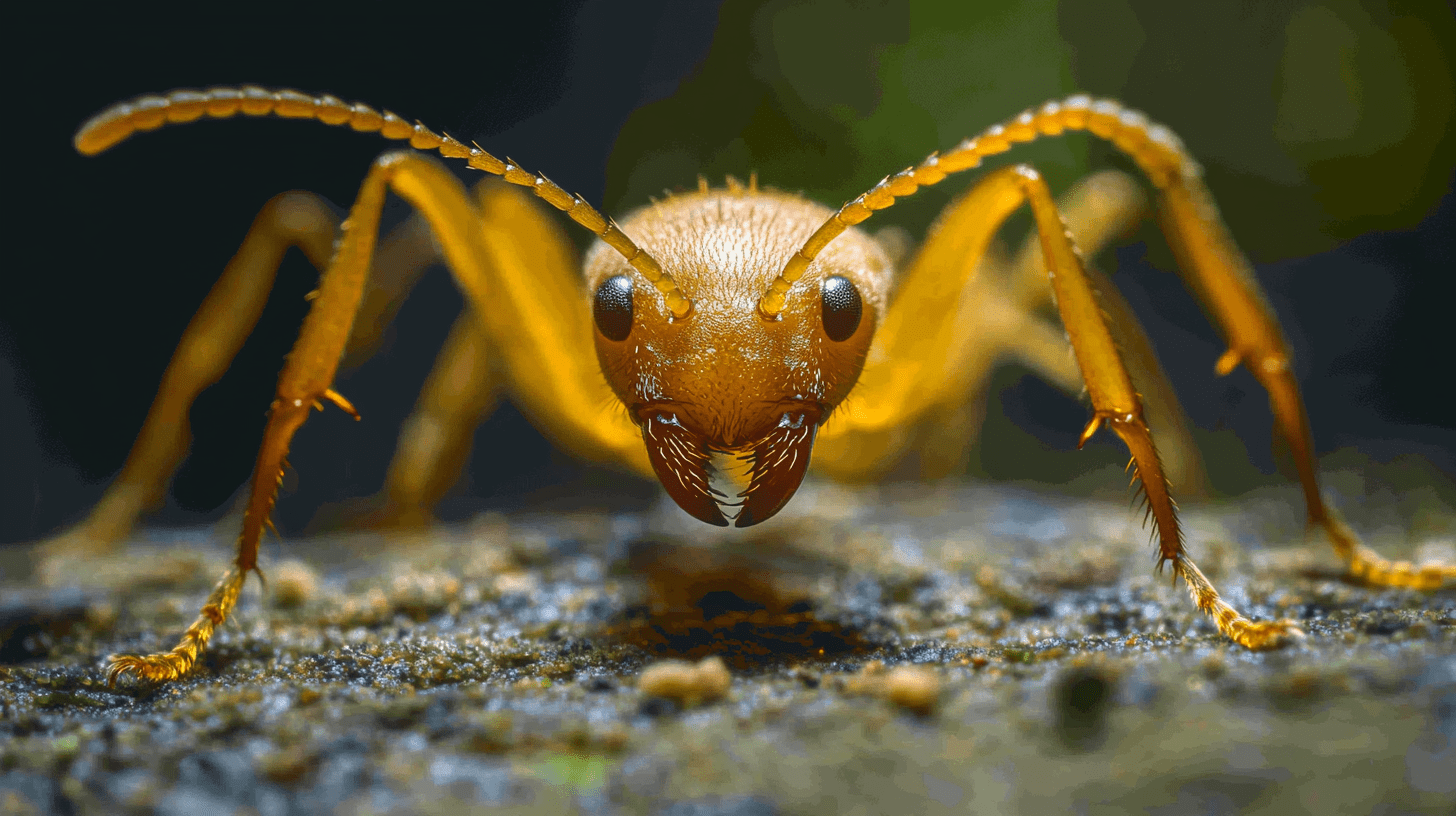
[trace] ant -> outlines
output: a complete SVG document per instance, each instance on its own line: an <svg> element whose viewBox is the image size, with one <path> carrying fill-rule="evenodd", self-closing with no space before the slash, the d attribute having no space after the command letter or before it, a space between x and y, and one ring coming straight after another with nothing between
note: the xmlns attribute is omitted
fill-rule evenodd
<svg viewBox="0 0 1456 816"><path fill-rule="evenodd" d="M1110 284L1085 267L1077 241L1091 250L1106 242L1136 206L1137 192L1103 179L1059 206L1038 171L1023 163L991 171L947 209L901 272L888 246L858 228L878 210L1021 143L1077 129L1105 138L1131 158L1156 188L1162 224L1185 279L1228 342L1217 373L1245 364L1268 392L1277 429L1293 450L1311 524L1324 530L1351 576L1371 584L1430 589L1456 578L1456 567L1390 562L1366 548L1321 497L1307 416L1281 329L1248 263L1225 227L1196 163L1173 132L1116 102L1078 95L1029 110L889 177L836 210L794 195L735 182L670 196L614 222L545 177L396 115L329 96L243 86L145 96L106 108L75 134L76 149L93 156L138 132L199 119L270 115L308 119L407 141L414 151L388 152L374 162L345 222L311 194L286 193L267 204L184 335L124 471L75 535L113 542L156 500L187 446L175 429L200 390L221 375L255 322L284 250L297 245L324 274L279 382L255 468L235 561L171 652L111 657L108 682L128 673L155 682L184 676L237 601L277 494L291 440L311 411L327 402L359 416L332 384L342 356L378 327L378 305L366 298L371 274L399 277L401 245L442 256L468 300L391 465L387 517L401 521L430 507L499 375L516 402L558 443L580 455L653 473L683 511L711 525L748 527L775 515L796 492L811 461L834 476L863 476L908 442L901 430L934 409L964 401L980 366L1008 348L1051 377L1083 384L1094 412L1080 441L1106 425L1126 444L1164 564L1186 583L1193 601L1227 637L1249 649L1272 649L1304 635L1292 620L1252 622L1223 600L1186 552L1169 483L1133 380L1161 387L1157 373L1124 350L1149 344ZM1024 263L1055 302L1066 336L1029 313L1028 296L991 295L975 274L999 226L1025 203L1032 211L1041 256ZM598 237L577 274L564 235L515 186L529 191ZM386 191L409 201L430 229L391 237L375 252ZM425 149L505 180L468 190Z"/></svg>

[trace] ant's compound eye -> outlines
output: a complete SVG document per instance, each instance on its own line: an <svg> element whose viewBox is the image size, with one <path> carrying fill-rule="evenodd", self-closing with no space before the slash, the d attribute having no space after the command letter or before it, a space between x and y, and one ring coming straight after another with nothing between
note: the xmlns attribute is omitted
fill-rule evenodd
<svg viewBox="0 0 1456 816"><path fill-rule="evenodd" d="M595 292L593 310L595 322L602 335L610 340L618 342L625 340L630 334L633 323L633 283L631 277L626 275L620 275L604 280Z"/></svg>
<svg viewBox="0 0 1456 816"><path fill-rule="evenodd" d="M855 334L862 318L863 306L861 297L853 283L846 278L837 275L828 277L823 281L821 293L824 332L833 340L840 343Z"/></svg>

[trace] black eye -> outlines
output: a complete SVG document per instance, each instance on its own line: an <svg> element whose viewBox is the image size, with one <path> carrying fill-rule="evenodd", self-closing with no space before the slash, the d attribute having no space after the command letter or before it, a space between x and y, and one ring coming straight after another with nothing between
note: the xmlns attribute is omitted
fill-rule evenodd
<svg viewBox="0 0 1456 816"><path fill-rule="evenodd" d="M633 281L628 275L620 275L605 280L596 290L593 307L594 319L599 330L607 339L618 342L625 340L630 333L633 323Z"/></svg>
<svg viewBox="0 0 1456 816"><path fill-rule="evenodd" d="M823 281L821 293L824 330L831 339L837 342L842 342L854 334L860 323L863 310L862 300L854 284L846 278L839 276L830 276Z"/></svg>

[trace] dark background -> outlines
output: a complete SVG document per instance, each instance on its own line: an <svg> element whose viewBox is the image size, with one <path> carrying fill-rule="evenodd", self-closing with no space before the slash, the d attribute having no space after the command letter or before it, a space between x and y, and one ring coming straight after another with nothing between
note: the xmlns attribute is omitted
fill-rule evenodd
<svg viewBox="0 0 1456 816"><path fill-rule="evenodd" d="M0 541L29 541L80 517L123 461L181 331L266 199L286 189L309 189L346 208L383 140L314 124L244 119L161 129L87 160L69 147L76 126L112 101L173 88L248 83L323 91L400 113L519 161L618 214L659 190L756 170L765 181L837 204L892 171L1022 108L1079 89L1121 96L1176 129L1207 168L1209 183L1287 323L1322 453L1351 446L1380 461L1416 452L1451 473L1456 414L1447 398L1455 259L1450 102L1453 27L1445 4L1268 5L1216 20L1171 16L1159 4L1106 2L1028 13L1041 4L985 3L975 19L934 5L703 2L490 4L407 13L395 4L359 3L344 9L270 11L260 6L175 14L28 8L7 22L9 231L0 287ZM282 529L298 531L322 504L377 491L398 429L461 302L437 269L410 299L382 355L339 381L366 419L358 426L334 410L314 417L295 443L296 488L277 509ZM1265 397L1245 372L1214 381L1217 339L1166 267L1166 251L1148 231L1105 261L1147 322L1206 442L1247 447L1248 469L1213 473L1215 488L1238 492L1274 470ZM250 471L277 373L296 332L316 273L292 253L258 330L226 377L193 408L194 447L157 521L186 524L220 516ZM1072 449L1086 409L1013 369L998 376L991 421L998 447L972 463L976 475L1063 481L1117 450L1030 458L1028 451ZM450 518L487 506L517 506L559 485L603 482L553 450L509 407L482 426L467 488L443 510ZM1280 96L1299 75L1292 31L1326 33L1354 77L1356 109L1372 112L1403 88L1416 110L1406 135L1394 140L1341 118L1351 99L1331 98L1323 139L1279 129ZM1118 160L1095 141L1071 139L1025 151L1057 183ZM951 183L885 215L919 234L948 196L966 185ZM1394 52L1405 73L1380 74ZM405 216L396 202L385 223ZM649 501L651 487L626 491Z"/></svg>

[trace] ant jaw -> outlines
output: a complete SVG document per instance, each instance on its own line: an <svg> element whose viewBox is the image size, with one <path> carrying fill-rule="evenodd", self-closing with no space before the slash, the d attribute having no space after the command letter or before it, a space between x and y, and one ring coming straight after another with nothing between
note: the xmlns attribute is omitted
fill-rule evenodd
<svg viewBox="0 0 1456 816"><path fill-rule="evenodd" d="M716 447L705 436L682 424L674 413L657 411L643 420L641 426L648 455L658 479L677 504L692 517L716 526L750 527L775 515L796 492L806 473L818 424L817 413L805 410L783 413L778 424L757 441L742 446Z"/></svg>

